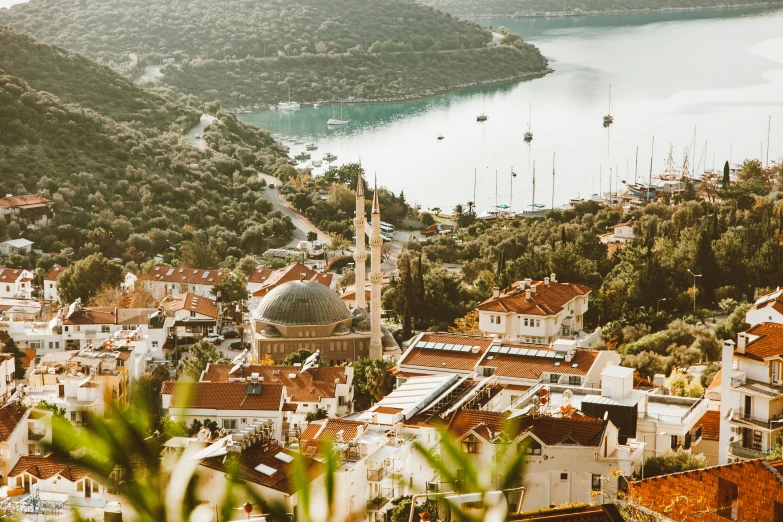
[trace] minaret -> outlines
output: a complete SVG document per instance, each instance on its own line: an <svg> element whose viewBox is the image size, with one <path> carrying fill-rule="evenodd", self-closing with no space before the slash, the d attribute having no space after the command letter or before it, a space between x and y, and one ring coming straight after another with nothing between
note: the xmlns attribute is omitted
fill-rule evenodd
<svg viewBox="0 0 783 522"><path fill-rule="evenodd" d="M381 250L383 243L380 231L380 216L378 199L377 182L376 180L373 200L372 215L372 235L370 240L371 250L371 271L370 275L371 289L371 302L370 311L371 333L369 348L369 357L373 359L382 357L383 351L381 336L381 286L382 282L381 263Z"/></svg>
<svg viewBox="0 0 783 522"><path fill-rule="evenodd" d="M365 294L366 282L365 266L367 255L365 244L365 230L366 226L365 213L365 205L364 182L361 169L360 168L358 179L356 194L356 214L354 219L356 248L353 256L355 261L355 283L356 307L366 309L366 298Z"/></svg>

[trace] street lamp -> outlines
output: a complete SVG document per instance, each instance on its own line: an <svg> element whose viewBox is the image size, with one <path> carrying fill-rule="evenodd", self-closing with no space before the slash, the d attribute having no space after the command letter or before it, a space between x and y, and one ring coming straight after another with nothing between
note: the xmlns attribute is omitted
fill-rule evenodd
<svg viewBox="0 0 783 522"><path fill-rule="evenodd" d="M633 310L633 314L634 318L638 318L638 314L637 311L641 309L642 311L645 307L643 304L642 306L636 307Z"/></svg>
<svg viewBox="0 0 783 522"><path fill-rule="evenodd" d="M643 460L641 474L641 480L644 480L644 471L646 460L646 448L644 448L643 453ZM647 437L652 436L656 437L658 436L662 436L666 435L666 431L658 433L650 434L642 434L643 442ZM656 441L655 448L656 449L652 450L657 452L657 439Z"/></svg>
<svg viewBox="0 0 783 522"><path fill-rule="evenodd" d="M660 302L668 300L666 299L668 298L657 299L656 311L656 315L660 314L659 313L659 310Z"/></svg>
<svg viewBox="0 0 783 522"><path fill-rule="evenodd" d="M698 277L702 277L703 274L695 274L689 269L687 269L688 273L690 273L693 277L693 307L694 313L696 310L696 278Z"/></svg>

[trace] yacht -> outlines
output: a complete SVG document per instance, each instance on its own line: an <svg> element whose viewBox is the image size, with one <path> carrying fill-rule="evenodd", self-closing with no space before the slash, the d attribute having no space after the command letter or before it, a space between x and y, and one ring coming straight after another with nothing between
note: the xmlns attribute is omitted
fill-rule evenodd
<svg viewBox="0 0 783 522"><path fill-rule="evenodd" d="M350 120L344 120L343 117L342 103L341 101L340 110L340 116L339 120L334 117L334 107L333 110L333 117L327 121L327 125L332 126L346 125L350 124Z"/></svg>
<svg viewBox="0 0 783 522"><path fill-rule="evenodd" d="M309 143L305 145L307 151L308 150L315 150L319 147L313 143Z"/></svg>
<svg viewBox="0 0 783 522"><path fill-rule="evenodd" d="M282 111L294 111L300 109L300 104L296 102L292 102L290 98L291 98L290 93L290 85L288 88L288 98L289 98L288 102L283 102L278 105L278 109Z"/></svg>
<svg viewBox="0 0 783 522"><path fill-rule="evenodd" d="M328 152L323 156L323 160L329 162L333 161L337 159L337 156Z"/></svg>

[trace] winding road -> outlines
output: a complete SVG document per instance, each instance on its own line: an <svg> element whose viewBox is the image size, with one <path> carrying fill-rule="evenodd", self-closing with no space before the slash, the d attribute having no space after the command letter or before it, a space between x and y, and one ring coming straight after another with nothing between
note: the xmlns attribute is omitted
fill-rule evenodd
<svg viewBox="0 0 783 522"><path fill-rule="evenodd" d="M203 113L198 124L189 131L186 137L188 144L192 147L203 151L207 149L207 144L203 137L206 127L216 121L215 117Z"/></svg>
<svg viewBox="0 0 783 522"><path fill-rule="evenodd" d="M258 173L259 178L265 180L267 184L267 188L263 193L265 198L271 202L274 210L279 210L290 218L296 228L294 232L294 238L286 247L297 246L298 242L307 240L307 236L308 232L314 232L318 235L318 239L328 245L330 241L329 236L321 231L288 203L278 189L280 185L281 181L273 176L262 173ZM269 186L274 184L275 188Z"/></svg>

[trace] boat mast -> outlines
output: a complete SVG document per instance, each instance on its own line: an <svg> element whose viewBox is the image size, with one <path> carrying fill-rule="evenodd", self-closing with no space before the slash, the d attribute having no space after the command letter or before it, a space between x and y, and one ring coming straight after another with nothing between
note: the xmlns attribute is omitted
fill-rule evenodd
<svg viewBox="0 0 783 522"><path fill-rule="evenodd" d="M510 197L509 206L509 210L513 215L513 179L515 176L515 174L513 170L513 165L510 170Z"/></svg>
<svg viewBox="0 0 783 522"><path fill-rule="evenodd" d="M477 170L478 169L474 168L474 183L473 200L473 204L476 205L476 196L477 176Z"/></svg>
<svg viewBox="0 0 783 522"><path fill-rule="evenodd" d="M635 183L636 184L637 183L638 169L638 156L639 148L637 145L636 150L635 170L634 184Z"/></svg>
<svg viewBox="0 0 783 522"><path fill-rule="evenodd" d="M555 152L553 152L553 160L552 181L552 200L551 209L554 210L555 192Z"/></svg>
<svg viewBox="0 0 783 522"><path fill-rule="evenodd" d="M532 179L532 199L531 210L535 211L535 160L533 160Z"/></svg>
<svg viewBox="0 0 783 522"><path fill-rule="evenodd" d="M768 121L768 129L767 144L767 148L765 164L765 168L768 167L769 159L770 136L771 128L771 116L770 114Z"/></svg>
<svg viewBox="0 0 783 522"><path fill-rule="evenodd" d="M653 135L652 140L651 157L649 175L649 182L647 190L647 197L648 203L651 198L651 189L652 185L651 184L653 164L654 152L654 137Z"/></svg>

